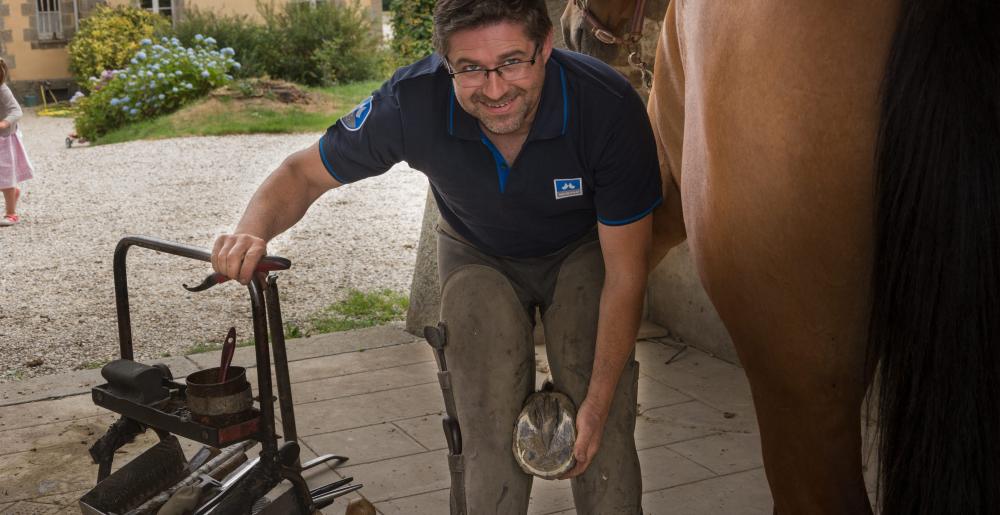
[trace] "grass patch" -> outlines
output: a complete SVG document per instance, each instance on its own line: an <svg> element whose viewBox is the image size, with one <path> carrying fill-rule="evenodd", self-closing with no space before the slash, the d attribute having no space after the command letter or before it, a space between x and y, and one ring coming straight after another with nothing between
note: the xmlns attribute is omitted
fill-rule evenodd
<svg viewBox="0 0 1000 515"><path fill-rule="evenodd" d="M354 107L381 85L377 80L324 88L302 88L310 94L310 103L286 103L266 94L245 97L221 95L211 96L171 114L131 124L102 136L96 144L108 144L139 140L160 139L188 136L209 136L241 134L319 132L324 130ZM234 87L231 91L238 95L242 88Z"/></svg>
<svg viewBox="0 0 1000 515"><path fill-rule="evenodd" d="M346 298L320 311L309 320L310 332L316 334L344 331L375 326L403 319L409 306L408 296L402 293L389 290L383 290L372 292L364 292L356 290L351 290Z"/></svg>
<svg viewBox="0 0 1000 515"><path fill-rule="evenodd" d="M82 363L77 367L78 370L83 369L89 370L94 369L102 368L109 361L101 361L93 361Z"/></svg>
<svg viewBox="0 0 1000 515"><path fill-rule="evenodd" d="M354 83L346 84L323 88L306 88L310 91L324 93L329 95L336 101L346 105L348 107L340 114L341 116L351 109L357 106L360 101L370 96L372 92L381 86L381 81L365 81Z"/></svg>

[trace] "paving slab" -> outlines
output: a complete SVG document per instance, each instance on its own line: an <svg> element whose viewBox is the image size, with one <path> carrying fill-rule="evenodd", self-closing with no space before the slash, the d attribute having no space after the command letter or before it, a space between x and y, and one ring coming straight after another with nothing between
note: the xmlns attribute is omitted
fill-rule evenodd
<svg viewBox="0 0 1000 515"><path fill-rule="evenodd" d="M441 397L441 390L436 383L415 386L311 403L300 406L296 418L300 437L373 425L379 423L437 413L444 409L444 402Z"/></svg>
<svg viewBox="0 0 1000 515"><path fill-rule="evenodd" d="M355 480L364 484L363 494L374 503L440 490L449 487L450 479L447 463L447 451L440 450L407 456L395 459L338 468L338 474L353 476Z"/></svg>
<svg viewBox="0 0 1000 515"><path fill-rule="evenodd" d="M640 412L655 408L691 401L692 398L665 384L657 380L651 376L640 372L638 383L638 396L637 400L638 408ZM640 371L642 370L642 365L640 362Z"/></svg>
<svg viewBox="0 0 1000 515"><path fill-rule="evenodd" d="M447 442L445 438L442 423L443 411L412 418L393 421L393 423L408 435L422 445L425 449L430 450L442 449L447 447Z"/></svg>
<svg viewBox="0 0 1000 515"><path fill-rule="evenodd" d="M643 495L644 515L706 514L771 515L774 507L762 468L725 476L717 477L645 494Z"/></svg>
<svg viewBox="0 0 1000 515"><path fill-rule="evenodd" d="M4 454L10 454L46 448L84 440L92 442L101 436L118 417L116 414L107 412L96 416L63 422L59 422L36 425L4 431L0 431L0 447Z"/></svg>
<svg viewBox="0 0 1000 515"><path fill-rule="evenodd" d="M744 433L752 433L756 431L756 422L737 415L727 419L727 413L695 401L688 402L644 411L637 417L635 436L637 448L642 449L699 438L723 432Z"/></svg>
<svg viewBox="0 0 1000 515"><path fill-rule="evenodd" d="M642 472L642 492L651 492L717 476L714 472L666 447L655 447L639 451L639 455Z"/></svg>
<svg viewBox="0 0 1000 515"><path fill-rule="evenodd" d="M96 481L96 467L90 463L87 450L91 442L81 440L43 448L36 450L0 455L0 468L3 472L0 484L0 502L31 500L46 496L92 488ZM122 464L139 453L127 450L115 456Z"/></svg>
<svg viewBox="0 0 1000 515"><path fill-rule="evenodd" d="M753 413L753 405L747 378L742 368L713 357L692 347L688 347L681 354L675 355L680 347L676 343L666 344L659 341L646 340L638 342L636 354L643 371L657 380L685 394L719 410L747 414Z"/></svg>
<svg viewBox="0 0 1000 515"><path fill-rule="evenodd" d="M58 512L60 508L54 505L35 502L21 501L14 504L2 512L2 514L17 515L50 515Z"/></svg>
<svg viewBox="0 0 1000 515"><path fill-rule="evenodd" d="M289 372L292 383L296 383L340 376L433 361L430 345L420 342L373 349L313 358L289 363ZM256 368L248 371L248 376L252 383L256 384Z"/></svg>
<svg viewBox="0 0 1000 515"><path fill-rule="evenodd" d="M304 437L306 444L315 449L323 449L329 452L350 457L349 465L354 465L367 463L427 452L425 448L399 428L391 423L381 423L376 425Z"/></svg>
<svg viewBox="0 0 1000 515"><path fill-rule="evenodd" d="M763 466L761 455L761 447L759 434L754 433L723 433L719 434L669 445L666 447L720 475L724 475L736 472L758 468Z"/></svg>
<svg viewBox="0 0 1000 515"><path fill-rule="evenodd" d="M292 388L293 401L297 404L301 404L411 386L436 382L436 366L432 361L336 376L327 378L293 383Z"/></svg>
<svg viewBox="0 0 1000 515"><path fill-rule="evenodd" d="M66 513L79 514L80 510L78 500L90 489L81 490L48 496L37 498L35 502L57 506L57 510L52 513Z"/></svg>
<svg viewBox="0 0 1000 515"><path fill-rule="evenodd" d="M376 510L385 515L442 515L447 513L450 499L450 492L448 488L437 490L381 502L375 504Z"/></svg>
<svg viewBox="0 0 1000 515"><path fill-rule="evenodd" d="M46 425L59 422L87 418L107 413L108 411L93 404L89 393L53 400L41 401L0 407L0 431L6 431L26 427Z"/></svg>

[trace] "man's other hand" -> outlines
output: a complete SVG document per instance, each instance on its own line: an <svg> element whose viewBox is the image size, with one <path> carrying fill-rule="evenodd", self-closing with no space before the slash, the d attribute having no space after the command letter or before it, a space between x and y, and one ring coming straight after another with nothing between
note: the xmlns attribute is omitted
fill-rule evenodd
<svg viewBox="0 0 1000 515"><path fill-rule="evenodd" d="M215 271L237 281L241 284L246 285L252 280L254 272L259 262L266 254L266 241L259 237L244 233L238 234L225 234L218 237L215 242L211 257L212 265Z"/></svg>
<svg viewBox="0 0 1000 515"><path fill-rule="evenodd" d="M558 479L567 479L579 476L585 472L598 451L602 440L604 427L608 416L608 411L601 409L593 402L589 398L585 398L577 412L576 423L577 436L573 453L576 463L574 467Z"/></svg>

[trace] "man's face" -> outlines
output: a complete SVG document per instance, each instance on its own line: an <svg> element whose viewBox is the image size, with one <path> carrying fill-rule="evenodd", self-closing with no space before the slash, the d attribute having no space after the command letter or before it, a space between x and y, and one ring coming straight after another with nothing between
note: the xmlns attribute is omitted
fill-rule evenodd
<svg viewBox="0 0 1000 515"><path fill-rule="evenodd" d="M456 98L463 109L478 119L483 127L491 133L502 135L527 133L535 116L545 76L545 65L551 53L552 45L551 33L535 55L536 45L526 34L522 25L507 22L455 32L449 39L450 49L446 57L454 73L469 70L492 68L517 61L529 61L533 55L537 59L534 65L527 66L527 72L524 77L513 80L491 71L483 84L475 86L462 85L463 79L455 80Z"/></svg>

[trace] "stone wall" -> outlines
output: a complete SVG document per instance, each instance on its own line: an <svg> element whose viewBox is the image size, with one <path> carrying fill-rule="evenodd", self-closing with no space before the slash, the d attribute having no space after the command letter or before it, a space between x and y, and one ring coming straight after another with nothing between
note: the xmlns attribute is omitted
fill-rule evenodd
<svg viewBox="0 0 1000 515"><path fill-rule="evenodd" d="M7 28L6 19L11 15L11 8L8 3L4 2L0 4L0 57L6 61L9 67L16 65L16 60L13 55L8 54L7 49L8 44L13 41L13 29Z"/></svg>

